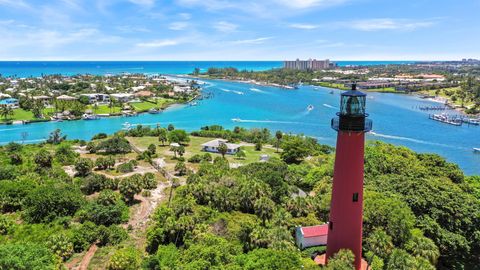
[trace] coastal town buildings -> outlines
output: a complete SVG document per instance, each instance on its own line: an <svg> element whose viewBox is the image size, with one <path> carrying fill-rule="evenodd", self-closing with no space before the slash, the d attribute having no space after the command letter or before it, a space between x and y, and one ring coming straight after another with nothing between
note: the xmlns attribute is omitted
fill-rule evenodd
<svg viewBox="0 0 480 270"><path fill-rule="evenodd" d="M329 61L329 59L323 60L319 60L313 59L303 60L297 59L294 61L284 61L284 68L286 69L303 70L322 70L327 69L333 66L334 64Z"/></svg>

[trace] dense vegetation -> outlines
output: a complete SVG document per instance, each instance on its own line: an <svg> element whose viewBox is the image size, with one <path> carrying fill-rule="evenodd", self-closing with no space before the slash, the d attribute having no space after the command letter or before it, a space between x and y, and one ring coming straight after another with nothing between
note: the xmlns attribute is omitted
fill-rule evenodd
<svg viewBox="0 0 480 270"><path fill-rule="evenodd" d="M122 155L131 151L131 146L123 136L158 136L158 145L165 144L162 140L187 144L190 136L172 126L166 129L141 127L109 137L98 135L89 145L100 156L95 163L80 156L71 149L72 144L57 132L50 144L34 145L9 144L0 148L0 269L57 269L74 254L86 250L93 244L113 247L104 264L109 269L299 269L319 269L310 258L314 252L324 252L324 246L299 251L294 242L294 227L321 224L328 221L334 158L331 147L320 145L312 138L276 132L273 137L269 130L237 128L231 131L215 126L204 127L193 135L272 145L279 148L281 159L272 158L267 162L257 162L231 169L227 160L220 155L200 155L189 157L189 164L195 164L195 171L184 170L185 183L170 190L173 198L159 205L151 219L146 236L146 246L144 250L128 244L128 233L121 225L129 219L129 207L135 203L135 194L155 187L156 183L152 174L138 175L117 179L111 179L95 172L95 168L113 169L115 162L113 154ZM480 177L466 177L459 168L436 155L415 153L409 149L373 141L366 146L363 257L376 269L394 270L401 269L480 269ZM341 251L325 269L350 269L353 259L351 251ZM61 166L72 165L77 173L74 177L67 175ZM154 147L144 152L156 155Z"/></svg>

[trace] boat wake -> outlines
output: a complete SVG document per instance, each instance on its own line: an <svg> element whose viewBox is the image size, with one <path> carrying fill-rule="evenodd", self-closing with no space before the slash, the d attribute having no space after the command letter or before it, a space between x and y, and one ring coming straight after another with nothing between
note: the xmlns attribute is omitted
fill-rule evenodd
<svg viewBox="0 0 480 270"><path fill-rule="evenodd" d="M301 122L288 121L284 121L266 120L249 120L245 119L233 118L234 119L230 119L235 122L248 123L271 123L288 124L305 124Z"/></svg>
<svg viewBox="0 0 480 270"><path fill-rule="evenodd" d="M372 131L367 134L374 135L372 136L388 139L399 140L403 141L407 141L420 144L431 145L444 147L458 149L462 149L462 148L449 145L445 144L431 142L417 139L406 137L390 135L383 134L374 132L375 131Z"/></svg>
<svg viewBox="0 0 480 270"><path fill-rule="evenodd" d="M328 104L323 104L323 106L328 108L335 109L339 109L336 107L332 106Z"/></svg>
<svg viewBox="0 0 480 270"><path fill-rule="evenodd" d="M261 93L268 93L266 92L256 88L250 88L251 91Z"/></svg>
<svg viewBox="0 0 480 270"><path fill-rule="evenodd" d="M229 92L234 93L240 95L244 95L244 92L232 90L227 89L223 88L219 89L225 92Z"/></svg>

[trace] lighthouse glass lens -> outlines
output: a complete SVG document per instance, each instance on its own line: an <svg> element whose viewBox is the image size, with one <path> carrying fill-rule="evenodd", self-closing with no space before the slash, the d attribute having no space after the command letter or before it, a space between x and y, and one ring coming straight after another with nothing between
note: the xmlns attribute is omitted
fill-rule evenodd
<svg viewBox="0 0 480 270"><path fill-rule="evenodd" d="M342 96L341 107L341 114L343 115L360 116L365 114L365 99L364 97L354 96L344 96L343 98Z"/></svg>

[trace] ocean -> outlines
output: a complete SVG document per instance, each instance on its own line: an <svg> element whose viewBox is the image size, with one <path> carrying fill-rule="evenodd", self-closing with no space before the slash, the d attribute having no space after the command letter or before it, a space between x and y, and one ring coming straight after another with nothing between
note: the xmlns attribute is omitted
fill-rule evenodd
<svg viewBox="0 0 480 270"><path fill-rule="evenodd" d="M28 77L35 77L54 74L69 75L85 74L100 75L110 74L129 73L160 74L168 74L175 75L192 73L195 68L199 68L205 72L209 67L234 67L240 70L248 70L259 71L282 67L283 61L0 61L0 74L3 76ZM413 63L413 61L340 61L336 62L339 66L358 65L374 65L397 64L404 64Z"/></svg>

